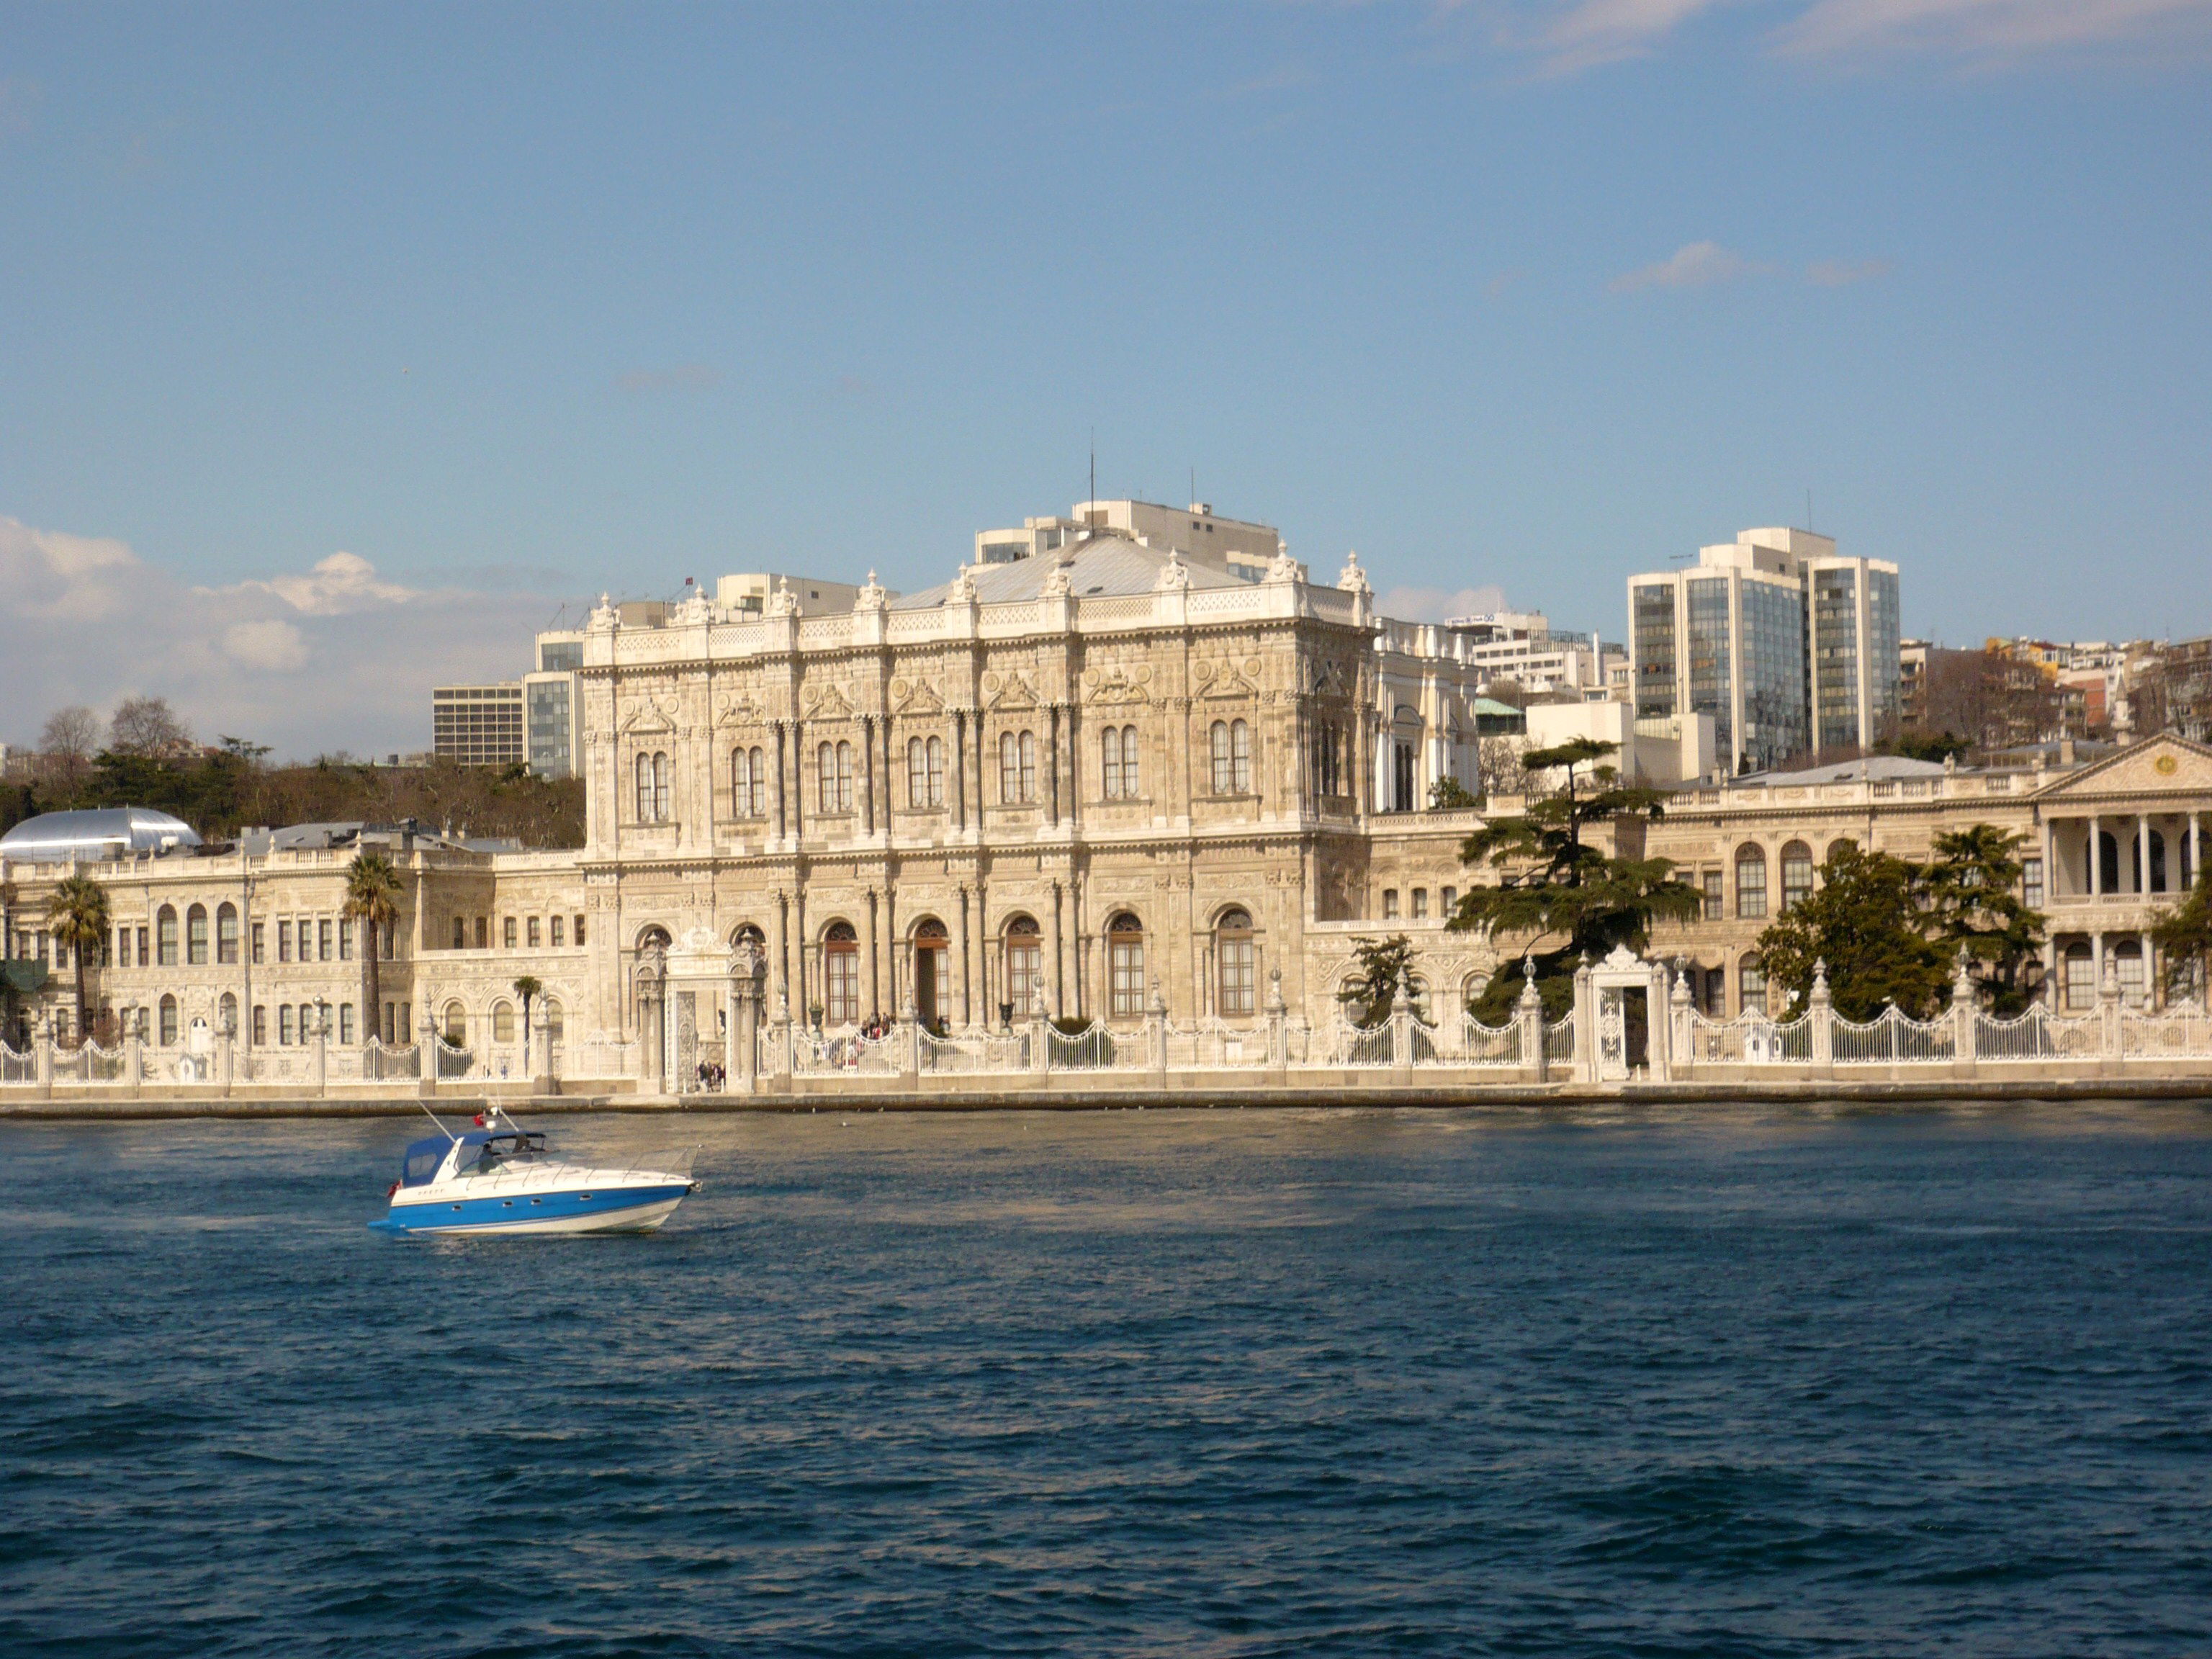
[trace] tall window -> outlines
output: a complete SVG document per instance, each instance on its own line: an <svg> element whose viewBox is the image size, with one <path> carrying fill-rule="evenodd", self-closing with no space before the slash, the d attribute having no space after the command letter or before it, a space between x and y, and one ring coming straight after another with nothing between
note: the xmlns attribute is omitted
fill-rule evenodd
<svg viewBox="0 0 2212 1659"><path fill-rule="evenodd" d="M1317 794L1326 797L1334 797L1341 794L1341 737L1338 727L1331 722L1316 723L1312 738L1314 787Z"/></svg>
<svg viewBox="0 0 2212 1659"><path fill-rule="evenodd" d="M218 1024L219 1029L235 1036L239 1034L237 999L234 994L225 992L220 1000L218 1009Z"/></svg>
<svg viewBox="0 0 2212 1659"><path fill-rule="evenodd" d="M1108 726L1102 732L1102 793L1105 799L1119 799L1123 796L1122 750L1121 731L1118 726Z"/></svg>
<svg viewBox="0 0 2212 1659"><path fill-rule="evenodd" d="M174 994L164 994L159 1005L159 1042L163 1047L174 1046L179 1036L179 1006Z"/></svg>
<svg viewBox="0 0 2212 1659"><path fill-rule="evenodd" d="M1108 925L1108 944L1111 1014L1116 1018L1133 1018L1142 1015L1145 969L1143 927L1139 920L1125 911L1115 915Z"/></svg>
<svg viewBox="0 0 2212 1659"><path fill-rule="evenodd" d="M502 932L503 948L511 951L517 947L518 918L510 916L503 919Z"/></svg>
<svg viewBox="0 0 2212 1659"><path fill-rule="evenodd" d="M1226 721L1215 720L1210 729L1210 745L1212 793L1218 797L1232 793L1234 769L1230 726Z"/></svg>
<svg viewBox="0 0 2212 1659"><path fill-rule="evenodd" d="M514 1009L511 1004L503 1000L495 1004L492 1012L492 1040L498 1043L511 1043L514 1041L516 1026Z"/></svg>
<svg viewBox="0 0 2212 1659"><path fill-rule="evenodd" d="M1767 980L1765 968L1758 957L1747 956L1741 963L1739 971L1741 1012L1768 1012Z"/></svg>
<svg viewBox="0 0 2212 1659"><path fill-rule="evenodd" d="M731 763L732 801L732 816L740 818L765 817L767 809L763 749L755 746L750 749L732 750Z"/></svg>
<svg viewBox="0 0 2212 1659"><path fill-rule="evenodd" d="M909 806L917 809L942 807L945 804L945 749L942 738L933 736L926 738L910 738L908 746Z"/></svg>
<svg viewBox="0 0 2212 1659"><path fill-rule="evenodd" d="M279 1046L292 1046L295 1040L295 1010L293 1005L282 1005L279 1009Z"/></svg>
<svg viewBox="0 0 2212 1659"><path fill-rule="evenodd" d="M840 741L833 744L825 741L817 749L819 810L824 814L848 813L852 811L854 789L854 752L850 742Z"/></svg>
<svg viewBox="0 0 2212 1659"><path fill-rule="evenodd" d="M550 945L555 947L562 947L566 944L564 918L557 914L550 919Z"/></svg>
<svg viewBox="0 0 2212 1659"><path fill-rule="evenodd" d="M240 960L240 921L238 910L232 903L226 902L220 905L216 913L216 960L221 965L236 965Z"/></svg>
<svg viewBox="0 0 2212 1659"><path fill-rule="evenodd" d="M669 759L665 751L649 755L641 754L636 757L635 769L638 818L641 823L666 822L671 817L672 783Z"/></svg>
<svg viewBox="0 0 2212 1659"><path fill-rule="evenodd" d="M338 1038L341 1044L350 1045L355 1042L355 1006L349 1002L341 1004L338 1010Z"/></svg>
<svg viewBox="0 0 2212 1659"><path fill-rule="evenodd" d="M1042 1006L1044 991L1039 925L1029 916L1018 916L1008 924L1006 946L1008 999L1016 1017L1024 1018Z"/></svg>
<svg viewBox="0 0 2212 1659"><path fill-rule="evenodd" d="M186 955L188 965L198 966L206 965L209 959L208 913L203 905L196 903L190 907L186 915Z"/></svg>
<svg viewBox="0 0 2212 1659"><path fill-rule="evenodd" d="M1250 727L1245 720L1239 719L1231 722L1231 793L1248 795L1252 790L1251 740Z"/></svg>
<svg viewBox="0 0 2212 1659"><path fill-rule="evenodd" d="M1708 921L1723 921L1725 915L1723 872L1717 869L1708 869L1702 872L1703 905L1703 918Z"/></svg>
<svg viewBox="0 0 2212 1659"><path fill-rule="evenodd" d="M1249 914L1240 908L1225 912L1217 924L1216 935L1219 1012L1224 1015L1249 1015L1255 1012L1256 953Z"/></svg>
<svg viewBox="0 0 2212 1659"><path fill-rule="evenodd" d="M1036 799L1037 760L1036 743L1033 732L1024 730L1018 733L1002 732L1000 744L1002 802L1011 805L1032 803Z"/></svg>
<svg viewBox="0 0 2212 1659"><path fill-rule="evenodd" d="M1792 842L1785 846L1781 855L1782 883L1782 910L1786 913L1811 896L1814 883L1814 866L1810 848L1802 842Z"/></svg>
<svg viewBox="0 0 2212 1659"><path fill-rule="evenodd" d="M1735 860L1737 898L1736 913L1738 919L1753 920L1764 919L1767 914L1767 874L1764 850L1755 846L1746 846L1739 849Z"/></svg>
<svg viewBox="0 0 2212 1659"><path fill-rule="evenodd" d="M836 1027L858 1024L860 1013L859 960L856 933L849 922L834 922L825 933L823 944L824 1014L827 1025Z"/></svg>
<svg viewBox="0 0 2212 1659"><path fill-rule="evenodd" d="M2028 908L2040 909L2045 901L2043 860L2039 857L2022 860L2022 900Z"/></svg>
<svg viewBox="0 0 2212 1659"><path fill-rule="evenodd" d="M267 1010L265 1005L257 1005L252 1008L251 1017L251 1042L255 1048L267 1046Z"/></svg>
<svg viewBox="0 0 2212 1659"><path fill-rule="evenodd" d="M1137 799L1143 794L1140 767L1138 728L1133 725L1121 728L1122 789L1124 799Z"/></svg>

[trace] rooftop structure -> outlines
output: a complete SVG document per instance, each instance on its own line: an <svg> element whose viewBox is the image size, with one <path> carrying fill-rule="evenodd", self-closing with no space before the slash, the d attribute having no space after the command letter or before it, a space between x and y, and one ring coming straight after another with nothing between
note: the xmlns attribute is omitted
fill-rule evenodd
<svg viewBox="0 0 2212 1659"><path fill-rule="evenodd" d="M17 824L0 836L0 860L33 863L64 862L72 860L91 862L199 848L203 840L190 825L167 813L139 806L58 811L40 815Z"/></svg>
<svg viewBox="0 0 2212 1659"><path fill-rule="evenodd" d="M1209 502L1192 502L1184 509L1132 499L1078 501L1068 517L1028 518L1021 526L980 532L975 537L975 565L1001 565L1043 556L1093 532L1111 532L1162 551L1173 548L1194 560L1227 569L1243 580L1259 582L1285 544L1274 526L1218 516Z"/></svg>

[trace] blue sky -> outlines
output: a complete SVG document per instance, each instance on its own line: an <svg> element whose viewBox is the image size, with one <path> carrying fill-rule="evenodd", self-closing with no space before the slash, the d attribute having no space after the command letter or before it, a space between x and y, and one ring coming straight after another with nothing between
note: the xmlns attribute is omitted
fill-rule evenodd
<svg viewBox="0 0 2212 1659"><path fill-rule="evenodd" d="M209 735L238 730L294 753L423 747L433 680L519 670L530 631L578 594L670 592L688 575L794 565L910 589L943 580L976 530L1078 500L1095 431L1102 494L1185 498L1278 524L1318 574L1353 547L1408 611L1490 583L1565 624L1622 630L1623 578L1755 524L1804 522L1903 566L1906 628L1962 643L1996 631L2087 637L2211 632L2212 0L1595 0L1583 4L410 9L5 7L0 29L0 577L17 593L0 641L1 738L27 740L52 706L164 691Z"/></svg>

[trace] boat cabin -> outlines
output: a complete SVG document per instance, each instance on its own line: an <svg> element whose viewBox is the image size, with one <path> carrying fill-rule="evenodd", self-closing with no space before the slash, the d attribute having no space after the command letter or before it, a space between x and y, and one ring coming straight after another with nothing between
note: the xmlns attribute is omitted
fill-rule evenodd
<svg viewBox="0 0 2212 1659"><path fill-rule="evenodd" d="M400 1185L406 1187L423 1186L436 1181L451 1155L453 1176L489 1175L510 1165L536 1163L544 1156L546 1138L543 1133L499 1129L471 1131L457 1138L426 1138L410 1144L404 1156Z"/></svg>

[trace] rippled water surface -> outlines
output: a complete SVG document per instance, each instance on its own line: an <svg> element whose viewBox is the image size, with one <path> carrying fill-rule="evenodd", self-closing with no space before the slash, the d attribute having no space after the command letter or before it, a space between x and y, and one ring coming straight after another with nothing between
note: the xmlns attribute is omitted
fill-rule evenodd
<svg viewBox="0 0 2212 1659"><path fill-rule="evenodd" d="M368 1232L410 1123L0 1126L6 1330L0 1346L0 1650L10 1654L2056 1654L2204 1652L2212 1626L2212 1111L2172 1107L1825 1117L1741 1112L1666 1118L1292 1111L550 1121L557 1145L583 1153L696 1140L707 1189L654 1238L422 1244Z"/></svg>

